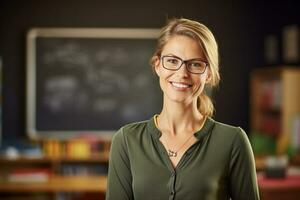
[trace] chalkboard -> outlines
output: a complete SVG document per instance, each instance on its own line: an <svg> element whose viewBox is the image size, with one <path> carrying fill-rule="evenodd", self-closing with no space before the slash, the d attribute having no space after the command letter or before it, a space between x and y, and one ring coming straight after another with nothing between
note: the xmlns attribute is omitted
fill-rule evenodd
<svg viewBox="0 0 300 200"><path fill-rule="evenodd" d="M148 119L160 111L162 103L162 97L157 78L149 64L149 60L154 50L158 29L93 29L83 28L79 29L65 28L41 29L31 29L27 35L27 131L30 137L39 138L66 138L75 137L82 134L93 134L106 137L114 132L124 124Z"/></svg>

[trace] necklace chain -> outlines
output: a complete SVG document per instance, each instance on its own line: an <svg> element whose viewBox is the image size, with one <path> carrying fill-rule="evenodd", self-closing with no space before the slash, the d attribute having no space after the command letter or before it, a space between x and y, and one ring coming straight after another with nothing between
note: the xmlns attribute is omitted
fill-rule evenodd
<svg viewBox="0 0 300 200"><path fill-rule="evenodd" d="M169 147L168 150L168 156L171 157L177 157L178 152L182 149L187 142L193 137L191 136L195 136L192 134L176 151L170 149ZM169 146L168 143L167 146Z"/></svg>
<svg viewBox="0 0 300 200"><path fill-rule="evenodd" d="M166 140L166 147L167 145L168 151L168 156L171 157L177 157L178 152L182 149L187 142L193 137L191 136L195 136L194 135L193 133L181 146L176 150L178 151L170 150L172 149L168 148L169 145L168 145ZM155 121L158 126L158 121L156 116L155 118Z"/></svg>
<svg viewBox="0 0 300 200"><path fill-rule="evenodd" d="M166 140L166 147L167 145L168 151L168 156L171 157L177 157L178 152L182 149L187 142L195 135L193 134L176 150L178 151L170 150L172 149L168 148L169 145L168 145ZM158 128L158 119L157 121L158 116L157 114L154 118L155 123ZM204 121L202 123L201 129L204 124L205 120L205 119L204 117Z"/></svg>

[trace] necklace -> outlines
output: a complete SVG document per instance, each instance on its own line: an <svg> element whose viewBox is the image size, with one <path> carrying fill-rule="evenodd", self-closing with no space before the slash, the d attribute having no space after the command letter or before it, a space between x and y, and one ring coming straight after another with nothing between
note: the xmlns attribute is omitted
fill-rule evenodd
<svg viewBox="0 0 300 200"><path fill-rule="evenodd" d="M178 151L171 150L171 149L167 147L168 149L168 156L171 157L177 157L178 152L182 149L187 142L195 135L193 134L176 150ZM157 121L158 115L155 115L154 118L154 122L156 127L159 129L158 120ZM203 125L204 127L204 123L206 120L206 118L204 118L201 125L200 129L202 129ZM167 140L166 142L166 146L170 146L167 144Z"/></svg>
<svg viewBox="0 0 300 200"><path fill-rule="evenodd" d="M192 138L193 135L194 137L194 134L192 134L177 150L177 151L172 150L168 148L168 156L171 157L177 157L178 152L182 149L185 144ZM158 127L158 122L157 120L158 116L157 114L154 118L155 125ZM167 144L167 140L166 142L166 146L170 146Z"/></svg>
<svg viewBox="0 0 300 200"><path fill-rule="evenodd" d="M177 157L178 152L183 148L181 147L185 147L183 146L193 137L191 136L195 136L192 134L179 148L175 151L168 148L168 156L171 157Z"/></svg>

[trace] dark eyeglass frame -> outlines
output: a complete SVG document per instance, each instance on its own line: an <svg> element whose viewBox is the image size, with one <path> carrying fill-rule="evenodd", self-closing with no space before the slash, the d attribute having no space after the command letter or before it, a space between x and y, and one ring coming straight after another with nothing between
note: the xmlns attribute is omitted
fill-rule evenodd
<svg viewBox="0 0 300 200"><path fill-rule="evenodd" d="M203 74L206 70L206 69L209 65L210 64L206 61L202 60L198 58L186 60L182 60L182 59L176 56L170 55L163 55L165 56L161 56L161 58L162 66L166 69L172 71L177 71L181 68L184 63L185 65L185 66L188 72L194 74ZM204 72L194 73L196 72L191 72L187 64L192 61L200 61L204 63L205 63L205 67L203 71ZM181 63L177 69L171 69L164 66L164 58L175 58L181 61Z"/></svg>

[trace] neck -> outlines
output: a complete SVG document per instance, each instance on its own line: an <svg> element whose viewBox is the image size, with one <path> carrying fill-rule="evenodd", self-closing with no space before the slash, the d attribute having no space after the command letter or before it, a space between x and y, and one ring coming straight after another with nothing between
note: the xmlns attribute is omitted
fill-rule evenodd
<svg viewBox="0 0 300 200"><path fill-rule="evenodd" d="M189 104L185 104L172 101L167 101L169 102L164 101L162 112L160 114L158 119L158 123L159 127L162 131L174 136L177 135L184 135L188 133L194 132L200 129L201 128L204 121L204 117L199 111L197 107L197 102L193 102Z"/></svg>

